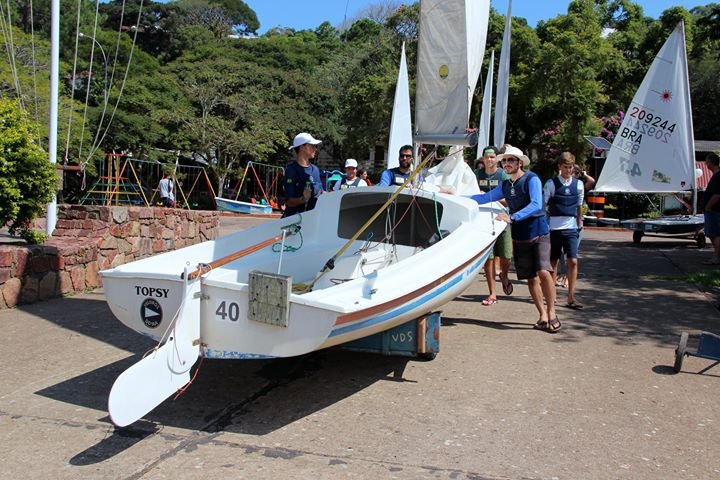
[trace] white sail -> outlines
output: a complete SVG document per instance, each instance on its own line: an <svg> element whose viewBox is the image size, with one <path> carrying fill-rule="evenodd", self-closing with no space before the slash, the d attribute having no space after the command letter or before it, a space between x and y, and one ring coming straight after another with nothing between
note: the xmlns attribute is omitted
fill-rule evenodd
<svg viewBox="0 0 720 480"><path fill-rule="evenodd" d="M477 83L484 54L490 4L489 0L422 0L421 5L421 24L419 34L417 87L416 92L415 139L416 143L443 144L456 144L455 139L463 139L469 125L470 103Z"/></svg>
<svg viewBox="0 0 720 480"><path fill-rule="evenodd" d="M405 45L403 42L401 56L393 106L387 156L387 162L388 168L394 168L399 166L399 158L398 153L400 148L405 145L413 145L411 118L411 112L408 73L405 50Z"/></svg>
<svg viewBox="0 0 720 480"><path fill-rule="evenodd" d="M507 111L509 92L510 60L511 50L511 38L512 16L511 12L512 0L509 0L500 58L498 70L498 81L496 93L496 98L494 122L494 145L500 148L505 144L505 139L507 119Z"/></svg>
<svg viewBox="0 0 720 480"><path fill-rule="evenodd" d="M630 105L607 156L604 166L594 190L602 192L639 192L656 193L695 190L694 144L684 27L681 21L658 53Z"/></svg>
<svg viewBox="0 0 720 480"><path fill-rule="evenodd" d="M490 129L490 123L492 103L492 89L494 78L494 52L492 50L484 90L481 114L478 131L478 137L477 160L483 156L482 148L489 145Z"/></svg>

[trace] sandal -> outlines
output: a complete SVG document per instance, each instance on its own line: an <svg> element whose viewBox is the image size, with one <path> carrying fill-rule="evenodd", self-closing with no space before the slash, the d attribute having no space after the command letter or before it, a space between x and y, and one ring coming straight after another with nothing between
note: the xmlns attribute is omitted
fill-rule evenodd
<svg viewBox="0 0 720 480"><path fill-rule="evenodd" d="M533 325L533 328L539 330L543 330L543 331L547 330L548 326L548 322L540 319Z"/></svg>
<svg viewBox="0 0 720 480"><path fill-rule="evenodd" d="M504 276L500 275L501 283L502 283L503 291L507 296L512 295L514 289L513 285L511 281L507 275Z"/></svg>
<svg viewBox="0 0 720 480"><path fill-rule="evenodd" d="M557 317L553 319L547 324L546 331L549 333L555 333L559 331L562 327L562 325L558 318Z"/></svg>
<svg viewBox="0 0 720 480"><path fill-rule="evenodd" d="M571 302L569 302L564 306L567 308L573 309L576 310L581 310L585 307L582 304L578 303L575 301Z"/></svg>
<svg viewBox="0 0 720 480"><path fill-rule="evenodd" d="M497 303L497 299L495 298L487 298L481 301L481 303L482 305L487 306L491 306L496 304Z"/></svg>

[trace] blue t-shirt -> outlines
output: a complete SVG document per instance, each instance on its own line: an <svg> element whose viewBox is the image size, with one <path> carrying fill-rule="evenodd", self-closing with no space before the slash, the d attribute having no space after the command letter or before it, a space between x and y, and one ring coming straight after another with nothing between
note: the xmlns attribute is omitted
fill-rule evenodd
<svg viewBox="0 0 720 480"><path fill-rule="evenodd" d="M399 186L403 184L411 174L413 170L409 170L406 174L400 171L399 167L395 167L397 168L387 169L382 172L380 180L378 185L383 186L397 185Z"/></svg>
<svg viewBox="0 0 720 480"><path fill-rule="evenodd" d="M312 210L315 206L317 201L317 197L322 193L322 183L319 169L314 163L304 168L296 162L292 162L286 166L283 181L283 186L286 199L293 198L302 197L304 190L308 185L312 187L312 194L310 199L307 204L303 204L293 207L286 206L283 218L296 213Z"/></svg>

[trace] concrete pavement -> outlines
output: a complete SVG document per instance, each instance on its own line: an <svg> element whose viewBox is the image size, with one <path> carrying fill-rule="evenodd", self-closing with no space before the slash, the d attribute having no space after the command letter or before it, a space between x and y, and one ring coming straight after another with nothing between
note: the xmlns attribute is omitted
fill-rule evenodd
<svg viewBox="0 0 720 480"><path fill-rule="evenodd" d="M479 305L487 290L482 277L444 309L439 356L430 362L330 350L291 359L267 361L204 361L192 387L177 400L169 400L129 429L114 429L106 414L107 395L114 379L152 346L149 341L122 326L108 310L101 291L1 311L3 363L0 368L0 458L5 478L118 478L127 479L258 478L659 479L707 479L720 477L720 369L707 360L687 358L682 373L672 376L673 351L682 330L720 332L720 314L714 301L696 286L668 278L701 269L710 252L697 250L693 242L646 239L634 246L629 232L588 231L583 242L579 299L586 307L581 312L559 308L563 329L555 336L530 328L537 317L524 284L516 282L515 293L488 308ZM224 220L225 232L241 226Z"/></svg>

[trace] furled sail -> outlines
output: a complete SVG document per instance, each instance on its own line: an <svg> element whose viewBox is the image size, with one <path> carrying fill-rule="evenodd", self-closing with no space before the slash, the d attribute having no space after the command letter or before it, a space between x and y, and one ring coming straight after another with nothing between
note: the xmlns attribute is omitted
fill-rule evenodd
<svg viewBox="0 0 720 480"><path fill-rule="evenodd" d="M403 145L413 145L412 131L410 99L408 74L405 50L405 44L403 43L402 47L400 64L392 114L388 148L388 168L394 168L399 166L399 150Z"/></svg>
<svg viewBox="0 0 720 480"><path fill-rule="evenodd" d="M616 135L594 190L602 192L639 192L656 193L695 190L695 180L694 143L684 27L681 21L658 53L626 112L622 123Z"/></svg>
<svg viewBox="0 0 720 480"><path fill-rule="evenodd" d="M480 120L478 130L478 139L477 160L483 156L482 148L489 145L490 129L490 123L492 103L492 93L494 77L494 51L492 51L485 83Z"/></svg>
<svg viewBox="0 0 720 480"><path fill-rule="evenodd" d="M470 106L481 68L487 35L490 0L422 0L421 5L419 36L415 123L415 143L468 145L466 131L469 125Z"/></svg>
<svg viewBox="0 0 720 480"><path fill-rule="evenodd" d="M505 144L505 140L507 120L507 112L509 92L510 60L511 50L512 4L512 0L509 0L500 58L498 70L498 81L496 93L496 97L494 123L494 143L499 149Z"/></svg>

